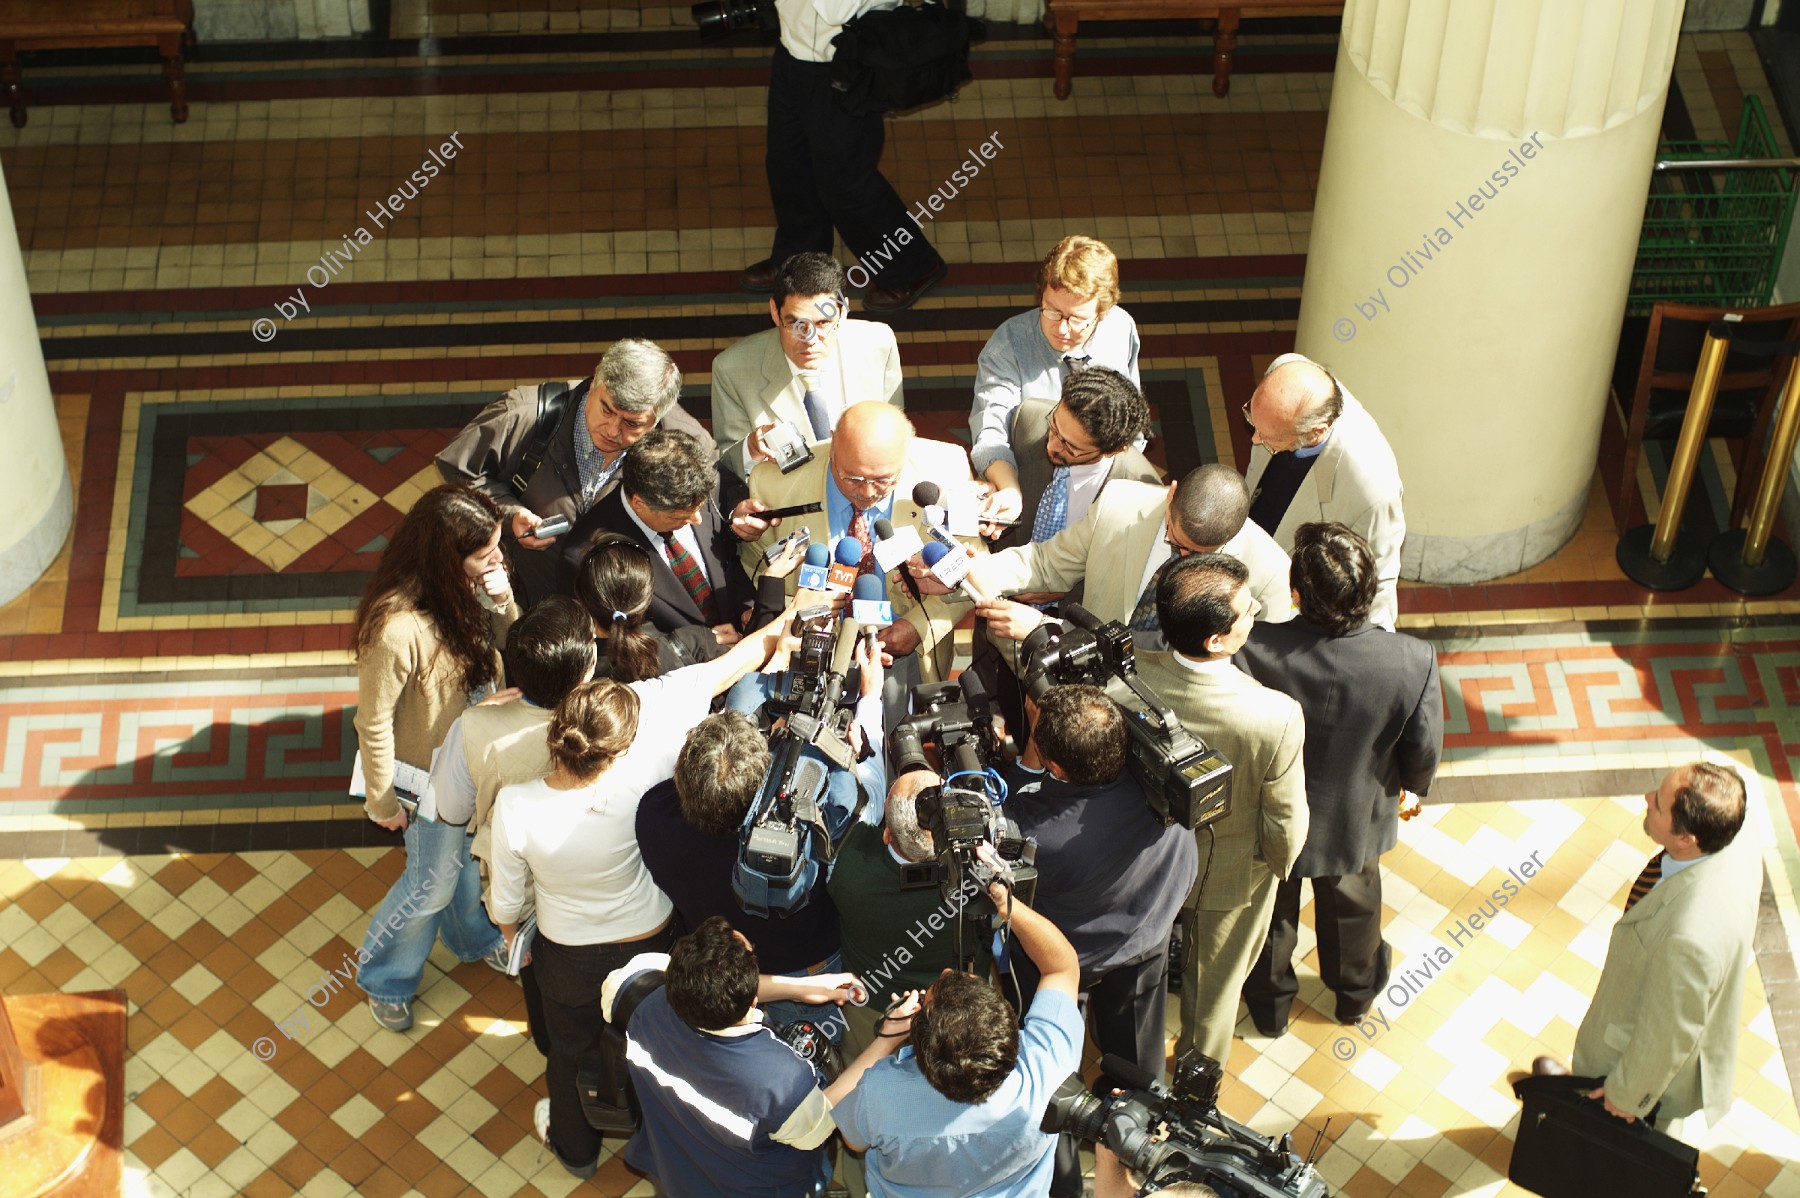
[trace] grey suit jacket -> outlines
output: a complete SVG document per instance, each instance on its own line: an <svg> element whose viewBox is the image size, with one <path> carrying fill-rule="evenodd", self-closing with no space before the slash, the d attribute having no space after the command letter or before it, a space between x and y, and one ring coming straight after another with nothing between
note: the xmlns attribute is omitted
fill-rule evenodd
<svg viewBox="0 0 1800 1198"><path fill-rule="evenodd" d="M756 426L786 420L810 438L810 425L802 401L804 388L781 349L779 330L772 327L733 344L715 358L712 365L712 428L722 465L747 480L753 465L748 458L747 439ZM883 323L845 318L834 335L832 351L820 371L828 386L836 388L844 406L868 400L884 400L903 409L902 372L893 328Z"/></svg>
<svg viewBox="0 0 1800 1198"><path fill-rule="evenodd" d="M1379 589L1371 619L1391 629L1397 615L1397 586L1405 527L1401 482L1394 454L1371 415L1346 391L1344 407L1322 451L1306 477L1274 533L1275 542L1291 553L1296 528L1306 522L1333 521L1345 524L1368 540L1375 560ZM1253 447L1245 481L1254 494L1269 463L1271 454L1261 445Z"/></svg>
<svg viewBox="0 0 1800 1198"><path fill-rule="evenodd" d="M1108 483L1085 518L1046 541L1014 547L975 562L970 578L983 595L1035 592L1065 593L1085 579L1083 605L1099 619L1128 622L1139 599L1147 561L1162 532L1168 496L1167 487L1119 479ZM1250 570L1249 586L1253 596L1264 605L1263 619L1283 620L1292 616L1287 557L1261 529L1247 521L1242 531L1221 549L1245 561Z"/></svg>
<svg viewBox="0 0 1800 1198"><path fill-rule="evenodd" d="M1192 905L1201 910L1222 911L1248 905L1260 874L1285 879L1293 871L1308 835L1309 822L1304 761L1305 725L1296 701L1266 688L1228 664L1199 671L1187 668L1165 652L1139 654L1137 661L1142 680L1171 708L1186 729L1225 756L1232 766L1230 810L1207 830L1197 830L1203 885ZM1209 838L1213 840L1210 873L1207 865Z"/></svg>
<svg viewBox="0 0 1800 1198"><path fill-rule="evenodd" d="M1340 876L1359 872L1397 844L1399 791L1428 794L1441 756L1443 702L1435 653L1428 643L1369 624L1337 638L1300 618L1284 624L1256 626L1234 662L1257 681L1298 701L1308 728L1305 755L1311 833L1296 868L1300 877Z"/></svg>
<svg viewBox="0 0 1800 1198"><path fill-rule="evenodd" d="M1012 416L1009 441L1017 460L1017 471L1023 504L1019 523L992 544L995 551L1029 543L1041 499L1053 478L1055 467L1049 460L1047 449L1050 415L1057 401L1039 400L1024 401ZM1119 481L1133 481L1160 487L1163 481L1161 472L1137 449L1129 447L1114 456L1103 488Z"/></svg>
<svg viewBox="0 0 1800 1198"><path fill-rule="evenodd" d="M1745 974L1750 965L1763 872L1751 828L1745 827L1728 847L1658 884L1615 924L1595 995L1577 1033L1572 1064L1576 1075L1606 1077L1607 1098L1618 1108L1642 1118L1660 1099L1665 1117L1679 1117L1701 1110L1712 1124L1731 1106Z"/></svg>

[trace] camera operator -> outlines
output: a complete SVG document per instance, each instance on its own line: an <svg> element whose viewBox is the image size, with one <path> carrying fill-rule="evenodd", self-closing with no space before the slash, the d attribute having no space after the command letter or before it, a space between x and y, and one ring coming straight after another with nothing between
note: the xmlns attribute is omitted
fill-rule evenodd
<svg viewBox="0 0 1800 1198"><path fill-rule="evenodd" d="M791 256L808 251L832 253L834 227L852 252L865 262L879 263L862 305L873 316L904 310L946 275L946 267L879 168L886 128L881 114L852 116L835 99L830 75L835 39L846 23L865 12L897 6L897 0L773 0L779 17L781 43L773 58L767 108L766 173L777 224L770 256L743 271L743 289L758 294L772 291L780 268ZM869 256L900 231L912 234L891 255Z"/></svg>
<svg viewBox="0 0 1800 1198"><path fill-rule="evenodd" d="M1200 848L1201 878L1183 921L1186 950L1182 980L1179 1052L1195 1047L1219 1062L1228 1060L1241 988L1267 936L1278 881L1292 873L1306 839L1309 822L1303 754L1305 731L1301 709L1293 699L1262 686L1232 666L1231 657L1246 643L1258 610L1243 562L1222 553L1198 553L1181 558L1162 573L1154 599L1170 652L1141 654L1137 659L1141 680L1165 701L1188 731L1224 756L1232 764L1230 813L1208 825Z"/></svg>
<svg viewBox="0 0 1800 1198"><path fill-rule="evenodd" d="M1036 707L1033 736L1009 779L1007 809L1024 835L1038 838L1036 910L1060 928L1077 950L1081 965L1078 1006L1093 1022L1093 1037L1101 1052L1126 1058L1161 1079L1165 1056L1166 955L1170 932L1199 871L1195 837L1178 823L1165 826L1151 813L1139 782L1126 770L1127 733L1121 711L1098 686L1066 685L1050 688ZM1056 1198L1080 1198L1082 1179L1077 1141L1066 1134L1060 1138L1055 1179L1049 1192ZM1028 958L1015 963L1021 1009L1029 1009L1037 974Z"/></svg>
<svg viewBox="0 0 1800 1198"><path fill-rule="evenodd" d="M996 881L987 892L1000 912L1010 912L1014 939L1040 972L1038 992L1022 1026L997 989L972 974L947 971L930 986L912 1023L912 1050L873 1064L831 1114L851 1151L865 1151L869 1193L876 1198L892 1195L976 1198L1045 1193L1052 1175L1054 1137L1040 1127L1049 1098L1079 1064L1084 1031L1075 1001L1081 973L1078 955L1062 933ZM989 849L984 852L990 866L999 867L999 857Z"/></svg>
<svg viewBox="0 0 1800 1198"><path fill-rule="evenodd" d="M761 945L761 957L772 972L796 975L832 973L840 970L838 913L825 886L830 846L815 837L808 840L808 850L819 869L807 903L796 912L762 915L748 913L732 891L733 872L739 858L739 829L765 787L772 760L771 745L752 720L737 712L724 712L703 719L688 736L676 763L673 778L650 789L639 804L636 820L637 845L652 879L671 900L687 927L697 927L709 917L720 916ZM878 796L882 784L878 773L861 783L856 772L832 766L821 812L833 845L841 840L858 807L859 784L873 784ZM863 667L857 726L866 744L881 745L880 699L883 675L878 660L859 639L857 663ZM834 1042L841 1039L843 1022L834 1010L796 1008L770 1012L778 1020L814 1019Z"/></svg>
<svg viewBox="0 0 1800 1198"><path fill-rule="evenodd" d="M641 1126L623 1149L626 1163L654 1178L658 1194L671 1198L713 1198L721 1194L753 1192L780 1198L819 1194L830 1174L831 1109L856 1083L868 1066L902 1042L915 998L897 1005L887 1031L823 1089L812 1066L766 1030L758 999L784 998L816 1002L866 1001L851 975L791 978L762 975L750 940L716 916L675 941L668 953L641 953L605 977L600 1005L610 1021L622 990L644 969L665 969L665 982L642 999L629 1016L627 1062L642 1113Z"/></svg>

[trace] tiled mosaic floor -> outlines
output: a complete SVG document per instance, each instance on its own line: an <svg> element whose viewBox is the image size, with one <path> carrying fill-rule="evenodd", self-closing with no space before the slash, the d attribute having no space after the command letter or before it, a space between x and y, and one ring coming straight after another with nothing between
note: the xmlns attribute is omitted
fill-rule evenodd
<svg viewBox="0 0 1800 1198"><path fill-rule="evenodd" d="M352 747L347 611L394 518L430 480L429 457L474 407L516 382L585 374L603 344L625 334L656 338L683 366L690 410L707 415L710 358L767 318L734 278L769 242L761 130L766 47L695 41L684 8L522 0L396 0L389 38L261 49L203 43L190 68L191 122L169 125L155 72L113 56L28 63L32 121L0 142L78 498L76 535L42 582L0 611L0 991L125 987L132 998L126 1144L131 1195L482 1195L648 1192L617 1160L579 1189L530 1142L542 1065L523 1037L517 989L479 965L430 970L415 1031L385 1034L332 978L401 860L395 841L341 800ZM1704 1175L1716 1195L1800 1195L1795 881L1800 878L1800 591L1751 603L1709 581L1678 595L1651 595L1623 580L1611 558L1617 531L1597 481L1581 532L1549 563L1482 587L1405 586L1402 623L1438 645L1449 699L1445 777L1389 862L1389 935L1404 957L1444 939L1494 871L1538 851L1549 870L1418 996L1382 1005L1390 1027L1361 1041L1309 1010L1283 1040L1235 1043L1224 1109L1266 1132L1332 1125L1322 1167L1339 1194L1514 1194L1501 1180L1517 1114L1505 1077L1539 1051L1567 1054L1623 891L1646 853L1634 799L1669 762L1726 753L1761 777L1766 919L1747 1001L1735 1108L1706 1145ZM1158 428L1152 456L1170 468L1248 453L1237 406L1270 356L1291 349L1335 49L1329 20L1254 25L1241 42L1229 99L1210 95L1210 42L1185 27L1129 25L1083 40L1073 100L1050 99L1048 38L997 22L959 101L891 123L885 167L904 198L930 192L969 142L997 133L1006 152L930 228L953 273L914 310L895 317L911 411L928 434L954 436L978 350L997 321L1029 302L1025 284L1046 245L1079 228L1119 251ZM1774 109L1748 39L1705 34L1683 40L1671 118L1695 137L1719 138L1751 92ZM458 158L403 214L375 222L372 205L452 133ZM1726 459L1708 456L1699 520L1735 485ZM1663 459L1652 449L1640 477L1652 491Z"/></svg>

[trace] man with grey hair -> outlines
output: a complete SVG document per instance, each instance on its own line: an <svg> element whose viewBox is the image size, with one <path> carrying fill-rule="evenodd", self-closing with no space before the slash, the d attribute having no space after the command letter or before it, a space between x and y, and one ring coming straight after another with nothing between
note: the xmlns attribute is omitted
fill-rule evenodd
<svg viewBox="0 0 1800 1198"><path fill-rule="evenodd" d="M467 482L494 498L508 520L507 546L515 589L527 607L556 589L557 555L544 552L557 538L533 535L539 525L559 515L572 523L617 486L627 451L658 424L685 431L710 448L712 438L679 404L681 373L667 353L647 339L624 339L608 348L590 379L517 387L483 409L435 459L446 482Z"/></svg>
<svg viewBox="0 0 1800 1198"><path fill-rule="evenodd" d="M1339 522L1364 537L1375 556L1378 590L1371 620L1392 631L1397 615L1397 586L1405 528L1401 482L1394 453L1370 414L1325 367L1297 353L1276 357L1242 412L1253 429L1251 458L1245 478L1252 495L1249 519L1266 530L1283 550L1292 553L1296 528L1308 522Z"/></svg>

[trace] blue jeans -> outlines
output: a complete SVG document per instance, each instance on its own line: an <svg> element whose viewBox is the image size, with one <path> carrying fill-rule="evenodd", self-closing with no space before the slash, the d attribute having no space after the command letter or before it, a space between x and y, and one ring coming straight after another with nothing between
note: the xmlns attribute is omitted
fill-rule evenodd
<svg viewBox="0 0 1800 1198"><path fill-rule="evenodd" d="M504 942L482 907L479 870L471 865L468 836L464 827L410 819L405 829L406 868L374 913L362 946L369 958L358 971L357 984L375 1001L406 1004L416 996L428 955L439 933L450 951L463 961L477 961Z"/></svg>

